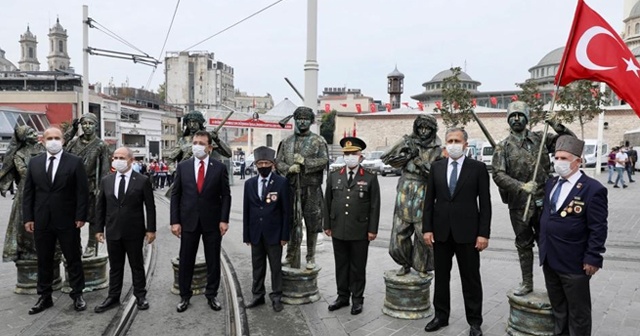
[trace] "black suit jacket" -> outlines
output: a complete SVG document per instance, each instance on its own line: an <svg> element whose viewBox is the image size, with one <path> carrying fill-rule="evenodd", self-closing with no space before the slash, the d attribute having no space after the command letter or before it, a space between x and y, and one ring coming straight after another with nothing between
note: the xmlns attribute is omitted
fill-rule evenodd
<svg viewBox="0 0 640 336"><path fill-rule="evenodd" d="M432 162L431 169L427 182L427 188L424 208L423 225L423 232L434 232L434 240L441 242L447 241L451 233L453 240L458 243L475 243L478 236L490 238L491 204L489 177L485 164L479 161L471 159L464 159L454 193L450 196L447 177L448 158Z"/></svg>
<svg viewBox="0 0 640 336"><path fill-rule="evenodd" d="M194 157L178 164L172 188L170 208L170 224L181 224L182 231L193 232L197 229L198 223L202 223L203 232L219 231L219 222L229 222L231 202L228 173L225 165L209 156L209 161L202 192L198 193L194 168Z"/></svg>
<svg viewBox="0 0 640 336"><path fill-rule="evenodd" d="M49 228L62 229L74 229L76 221L86 221L87 217L88 197L88 181L82 159L70 153L62 152L53 184L49 179L46 172L47 153L43 153L33 158L29 163L24 189L24 197L22 206L24 223L34 221L35 230L43 230Z"/></svg>
<svg viewBox="0 0 640 336"><path fill-rule="evenodd" d="M116 180L120 178L118 173L106 175L101 181L100 192L97 198L96 221L97 228L96 232L104 232L106 226L106 238L109 240L132 239L144 239L146 232L156 232L156 215L155 204L152 186L149 178L134 171L133 170L126 190L124 199L118 199L115 195L114 185ZM145 208L147 216L147 223L145 228Z"/></svg>
<svg viewBox="0 0 640 336"><path fill-rule="evenodd" d="M265 201L261 200L258 195L258 181L263 178L260 176L256 176L249 179L244 183L243 218L243 242L258 245L262 236L266 244L271 245L280 244L280 241L289 241L292 215L292 200L288 181L285 177L280 176L273 172L267 186L266 197Z"/></svg>

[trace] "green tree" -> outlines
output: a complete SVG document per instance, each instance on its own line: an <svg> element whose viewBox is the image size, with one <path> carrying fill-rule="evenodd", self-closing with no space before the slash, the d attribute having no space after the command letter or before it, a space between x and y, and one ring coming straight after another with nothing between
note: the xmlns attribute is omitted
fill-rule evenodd
<svg viewBox="0 0 640 336"><path fill-rule="evenodd" d="M573 82L558 92L557 102L560 106L561 110L557 112L556 117L560 122L571 123L576 121L580 124L581 132L581 137L584 138L584 125L593 119L603 111L601 107L607 103L603 93L599 89L599 84L588 80L581 80Z"/></svg>
<svg viewBox="0 0 640 336"><path fill-rule="evenodd" d="M446 128L453 127L463 126L473 119L473 105L470 92L466 89L462 87L459 77L461 71L460 67L450 68L452 75L443 80L442 97L442 102L434 108L434 112L440 113Z"/></svg>
<svg viewBox="0 0 640 336"><path fill-rule="evenodd" d="M333 144L333 141L335 129L335 118L337 111L333 109L330 113L326 113L322 115L321 120L320 131L320 135L324 137L326 141L329 145Z"/></svg>
<svg viewBox="0 0 640 336"><path fill-rule="evenodd" d="M529 106L530 112L530 116L528 124L530 128L539 123L544 121L545 112L544 109L544 105L545 103L542 98L542 94L539 89L539 85L535 81L531 80L528 80L523 83L519 84L515 84L523 90L518 96L518 100L525 102Z"/></svg>
<svg viewBox="0 0 640 336"><path fill-rule="evenodd" d="M163 103L166 103L166 82L160 84L157 91L160 98Z"/></svg>

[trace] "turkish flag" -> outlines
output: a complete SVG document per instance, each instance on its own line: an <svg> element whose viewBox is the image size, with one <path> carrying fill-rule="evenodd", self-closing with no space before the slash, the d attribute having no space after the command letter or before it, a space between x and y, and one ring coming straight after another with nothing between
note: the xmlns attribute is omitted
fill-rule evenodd
<svg viewBox="0 0 640 336"><path fill-rule="evenodd" d="M496 97L490 97L490 103L493 105L497 105L498 102Z"/></svg>
<svg viewBox="0 0 640 336"><path fill-rule="evenodd" d="M540 98L541 100L541 94L539 93L535 93L534 96L534 98L539 100Z"/></svg>
<svg viewBox="0 0 640 336"><path fill-rule="evenodd" d="M325 111L326 113L330 113L331 109L331 108L330 104L325 104Z"/></svg>
<svg viewBox="0 0 640 336"><path fill-rule="evenodd" d="M555 78L555 83L561 86L565 86L576 80L588 80L605 82L622 99L629 103L633 110L640 116L640 94L637 89L640 85L640 66L632 53L614 29L596 12L581 0L579 0L576 10L573 23L566 46L559 70Z"/></svg>
<svg viewBox="0 0 640 336"><path fill-rule="evenodd" d="M377 112L377 108L375 103L371 103L370 106L370 112L375 113L373 112Z"/></svg>
<svg viewBox="0 0 640 336"><path fill-rule="evenodd" d="M352 134L353 138L354 137L358 136L355 134L357 134L356 131L356 124L354 121L354 126Z"/></svg>
<svg viewBox="0 0 640 336"><path fill-rule="evenodd" d="M421 111L424 111L424 104L421 102L417 102L418 109Z"/></svg>
<svg viewBox="0 0 640 336"><path fill-rule="evenodd" d="M358 104L355 104L357 112L357 113L361 113L362 111L361 104L357 103Z"/></svg>
<svg viewBox="0 0 640 336"><path fill-rule="evenodd" d="M477 106L477 102L476 98L473 98L471 101L473 107L476 107Z"/></svg>
<svg viewBox="0 0 640 336"><path fill-rule="evenodd" d="M403 104L404 106L409 107L409 103L407 102L402 102L402 106Z"/></svg>
<svg viewBox="0 0 640 336"><path fill-rule="evenodd" d="M346 130L344 130L343 134L343 138L346 138L347 136Z"/></svg>
<svg viewBox="0 0 640 336"><path fill-rule="evenodd" d="M391 112L391 104L389 103L384 104L386 105L386 108L388 112Z"/></svg>
<svg viewBox="0 0 640 336"><path fill-rule="evenodd" d="M511 101L517 101L518 100L518 96L516 95L512 95L511 97Z"/></svg>
<svg viewBox="0 0 640 336"><path fill-rule="evenodd" d="M348 105L346 103L342 103L340 104L341 106L346 108Z"/></svg>
<svg viewBox="0 0 640 336"><path fill-rule="evenodd" d="M440 101L436 101L435 104L438 109L441 109L442 107L442 103Z"/></svg>

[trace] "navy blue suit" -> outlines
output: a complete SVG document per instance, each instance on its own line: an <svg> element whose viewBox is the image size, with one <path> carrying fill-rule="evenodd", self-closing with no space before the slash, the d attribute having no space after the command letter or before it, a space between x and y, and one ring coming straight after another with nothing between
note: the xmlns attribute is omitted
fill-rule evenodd
<svg viewBox="0 0 640 336"><path fill-rule="evenodd" d="M558 177L550 179L546 185L543 209L540 223L539 246L540 263L543 267L546 285L554 315L556 334L591 335L591 303L589 283L591 276L586 274L583 268L583 263L600 268L604 262L601 254L605 252L605 242L607 235L608 202L607 189L594 179L583 174L572 187L562 205L557 206L557 211L553 211L550 199L553 188L558 181ZM562 187L568 187L566 182Z"/></svg>
<svg viewBox="0 0 640 336"><path fill-rule="evenodd" d="M252 257L253 277L252 292L255 297L260 297L266 294L264 283L266 272L266 260L268 256L271 273L272 292L271 296L272 301L282 295L282 281L281 266L282 248L281 241L289 241L292 212L292 200L288 180L272 172L268 178L267 187L261 200L258 191L258 185L263 178L258 175L247 180L244 185L243 218L243 241L252 245Z"/></svg>

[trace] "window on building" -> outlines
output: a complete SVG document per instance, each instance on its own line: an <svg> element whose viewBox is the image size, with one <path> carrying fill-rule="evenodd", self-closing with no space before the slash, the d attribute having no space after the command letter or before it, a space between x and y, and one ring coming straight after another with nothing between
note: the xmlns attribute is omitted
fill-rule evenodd
<svg viewBox="0 0 640 336"><path fill-rule="evenodd" d="M113 121L106 121L104 122L105 130L105 136L108 137L115 137L116 135L116 123Z"/></svg>
<svg viewBox="0 0 640 336"><path fill-rule="evenodd" d="M635 34L640 34L640 23L636 23L635 26L634 30Z"/></svg>
<svg viewBox="0 0 640 336"><path fill-rule="evenodd" d="M52 39L50 42L51 48L52 53L54 50L54 43Z"/></svg>
<svg viewBox="0 0 640 336"><path fill-rule="evenodd" d="M28 51L29 58L34 58L34 50L31 46L30 48L29 46Z"/></svg>
<svg viewBox="0 0 640 336"><path fill-rule="evenodd" d="M271 134L267 134L266 137L266 146L269 147L273 147L273 136Z"/></svg>
<svg viewBox="0 0 640 336"><path fill-rule="evenodd" d="M58 51L61 53L65 52L64 51L64 45L62 40L59 40L58 43Z"/></svg>
<svg viewBox="0 0 640 336"><path fill-rule="evenodd" d="M124 146L131 147L146 147L146 145L145 136L143 135L123 134L122 137Z"/></svg>
<svg viewBox="0 0 640 336"><path fill-rule="evenodd" d="M121 108L120 119L120 120L124 121L133 122L138 122L140 121L140 117L138 112L127 108Z"/></svg>

